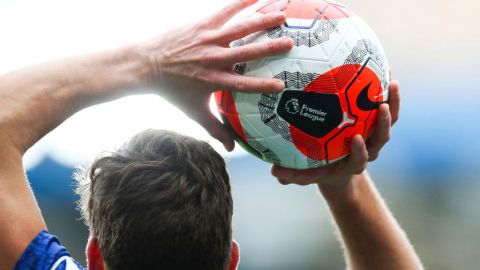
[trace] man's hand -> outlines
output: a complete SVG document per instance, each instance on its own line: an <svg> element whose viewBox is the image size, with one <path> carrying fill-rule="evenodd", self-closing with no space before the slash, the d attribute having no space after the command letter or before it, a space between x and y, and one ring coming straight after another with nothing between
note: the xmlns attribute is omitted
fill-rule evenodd
<svg viewBox="0 0 480 270"><path fill-rule="evenodd" d="M274 54L287 52L294 45L292 40L277 40L262 44L253 44L230 49L229 43L252 33L282 24L287 19L284 13L272 13L248 19L229 27L222 27L230 18L249 5L253 4L255 0L233 0L234 2L213 16L199 23L177 29L147 42L133 44L116 49L53 61L17 70L0 76L0 229L0 269L11 269L32 239L46 227L25 175L21 157L31 146L73 114L84 108L123 96L145 92L146 88L163 96L199 123L214 137L221 141L228 150L233 149L233 140L223 126L209 111L209 101L211 93L222 89L250 92L274 92L283 90L284 82L271 79L251 78L234 74L233 67L235 63L254 60Z"/></svg>
<svg viewBox="0 0 480 270"><path fill-rule="evenodd" d="M281 12L271 13L247 19L228 27L221 27L236 14L257 1L251 0L235 0L234 2L212 16L201 22L174 30L142 45L151 67L151 85L161 88L159 93L206 129L211 136L222 142L227 150L233 150L234 144L233 139L221 122L212 114L209 108L210 93L223 89L246 92L276 92L284 90L284 82L280 80L249 77L237 75L233 70L235 63L257 60L271 55L288 52L293 46L293 42L290 38L280 39L258 44L250 44L230 49L229 44L234 41L256 32L280 25L286 21L286 15Z"/></svg>
<svg viewBox="0 0 480 270"><path fill-rule="evenodd" d="M390 138L390 130L392 125L398 120L400 108L400 102L399 85L397 81L392 81L389 86L389 97L388 104L383 104L379 107L377 123L375 130L370 138L365 142L361 135L357 135L352 139L351 146L352 151L350 156L332 165L316 169L300 170L289 169L276 166L271 167L273 176L277 177L280 183L285 184L290 184L307 185L311 184L328 185L342 185L348 183L354 175L358 175L364 171L369 161L374 161L378 156L380 151Z"/></svg>
<svg viewBox="0 0 480 270"><path fill-rule="evenodd" d="M396 122L399 116L400 104L399 86L397 81L392 81L389 86L389 99L388 104L382 104L379 109L376 129L366 143L360 135L354 137L351 144L352 154L348 157L335 164L323 168L307 170L295 170L287 169L276 166L272 167L272 173L283 184L297 184L301 185L318 184L320 191L327 203L340 233L345 252L348 269L357 270L381 270L385 269L394 270L402 270L406 269L419 270L423 269L420 261L404 232L396 221L372 182L365 170L368 162L376 159L381 149L389 139L391 126Z"/></svg>

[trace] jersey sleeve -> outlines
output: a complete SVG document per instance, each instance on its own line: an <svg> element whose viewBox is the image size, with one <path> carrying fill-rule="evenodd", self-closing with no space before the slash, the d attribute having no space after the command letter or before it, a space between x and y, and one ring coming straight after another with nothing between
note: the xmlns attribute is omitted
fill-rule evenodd
<svg viewBox="0 0 480 270"><path fill-rule="evenodd" d="M42 231L35 237L26 249L15 266L14 270L67 270L85 270L82 266L72 258L66 248L62 246L57 238L46 231Z"/></svg>

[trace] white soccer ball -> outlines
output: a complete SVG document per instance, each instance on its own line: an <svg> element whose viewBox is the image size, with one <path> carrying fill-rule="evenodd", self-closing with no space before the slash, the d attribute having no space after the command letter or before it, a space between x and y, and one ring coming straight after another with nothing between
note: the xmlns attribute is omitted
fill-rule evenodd
<svg viewBox="0 0 480 270"><path fill-rule="evenodd" d="M232 44L232 46L263 42L288 36L294 40L294 47L288 54L270 57L259 61L237 64L234 71L246 76L283 79L287 88L282 94L253 94L225 91L214 93L220 114L235 136L238 143L247 150L265 161L288 168L303 169L325 166L346 157L350 152L350 142L353 135L360 134L365 138L369 137L375 127L378 106L388 100L389 68L386 56L379 40L367 24L344 5L335 2L318 0L285 0L281 1L267 1L252 16L278 11L284 11L288 18L284 25L251 35Z"/></svg>

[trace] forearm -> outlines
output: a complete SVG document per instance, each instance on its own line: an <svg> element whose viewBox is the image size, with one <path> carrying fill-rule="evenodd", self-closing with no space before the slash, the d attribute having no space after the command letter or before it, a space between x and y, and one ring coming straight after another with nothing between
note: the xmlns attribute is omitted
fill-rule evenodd
<svg viewBox="0 0 480 270"><path fill-rule="evenodd" d="M235 63L258 60L268 56L288 52L293 46L293 41L281 39L233 48L228 47L230 43L245 36L283 24L286 19L285 14L276 12L249 19L228 27L222 27L231 17L256 1L234 1L219 12L200 22L179 28L148 41L124 48L42 64L0 76L0 232L0 269L12 268L16 260L37 233L46 227L27 181L22 164L23 155L28 148L74 113L86 107L130 94L154 92L161 95L201 125L215 138L221 141L227 149L233 149L233 139L224 126L209 110L210 94L219 89L249 92L277 92L284 89L284 84L281 80L239 76L232 71ZM8 253L1 251L9 249Z"/></svg>
<svg viewBox="0 0 480 270"><path fill-rule="evenodd" d="M34 66L13 72L0 77L0 136L4 146L7 141L15 148L23 154L29 147L71 115L87 106L96 104L125 94L127 89L140 87L142 81L146 81L147 72L145 64L134 46L78 57L71 58Z"/></svg>
<svg viewBox="0 0 480 270"><path fill-rule="evenodd" d="M420 261L405 234L388 209L366 172L353 177L346 185L337 186L327 185L320 186L320 190L327 202L337 225L344 243L348 259L348 264L350 269L358 270L362 269L375 270L389 269L410 270L422 269Z"/></svg>

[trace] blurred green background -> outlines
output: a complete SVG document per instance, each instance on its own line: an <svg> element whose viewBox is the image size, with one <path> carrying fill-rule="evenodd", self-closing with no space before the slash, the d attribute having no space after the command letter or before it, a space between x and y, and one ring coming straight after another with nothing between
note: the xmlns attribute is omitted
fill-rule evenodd
<svg viewBox="0 0 480 270"><path fill-rule="evenodd" d="M466 0L385 1L343 1L367 21L376 32L384 44L395 78L401 82L402 102L401 119L394 128L392 141L386 146L378 161L370 166L371 174L394 214L411 239L427 269L479 269L480 243L480 190L478 154L480 150L479 135L480 94L477 62L480 58L480 29L477 20L480 3ZM0 45L0 72L4 72L29 64L49 59L93 50L149 37L158 32L198 19L222 6L225 1L90 1L17 1L0 1L0 31L2 38ZM317 269L344 269L344 264L342 255L326 205L314 187L280 186L269 173L269 166L239 150L228 158L228 167L231 174L235 206L234 233L242 248L241 270L256 269L262 270ZM87 124L80 126L81 118L90 115L87 110L48 136L31 151L26 159L29 177L50 231L58 236L80 262L85 262L84 249L88 234L75 208L71 177L75 165L87 163L92 157L91 153L109 148L95 148L82 156L84 145L98 145L96 138L106 134L106 138L120 142L132 134L150 126L177 129L157 114L154 121L142 115L166 104L158 98L137 115L120 123L107 121L117 116L111 110L115 105L94 108L95 112L104 112L106 116L84 119L86 123L103 120L92 135ZM136 127L114 140L108 129L121 128L130 124ZM178 115L184 125L200 129L172 108L172 115ZM183 133L206 136L204 132L178 128ZM138 118L144 119L147 126L135 126Z"/></svg>

